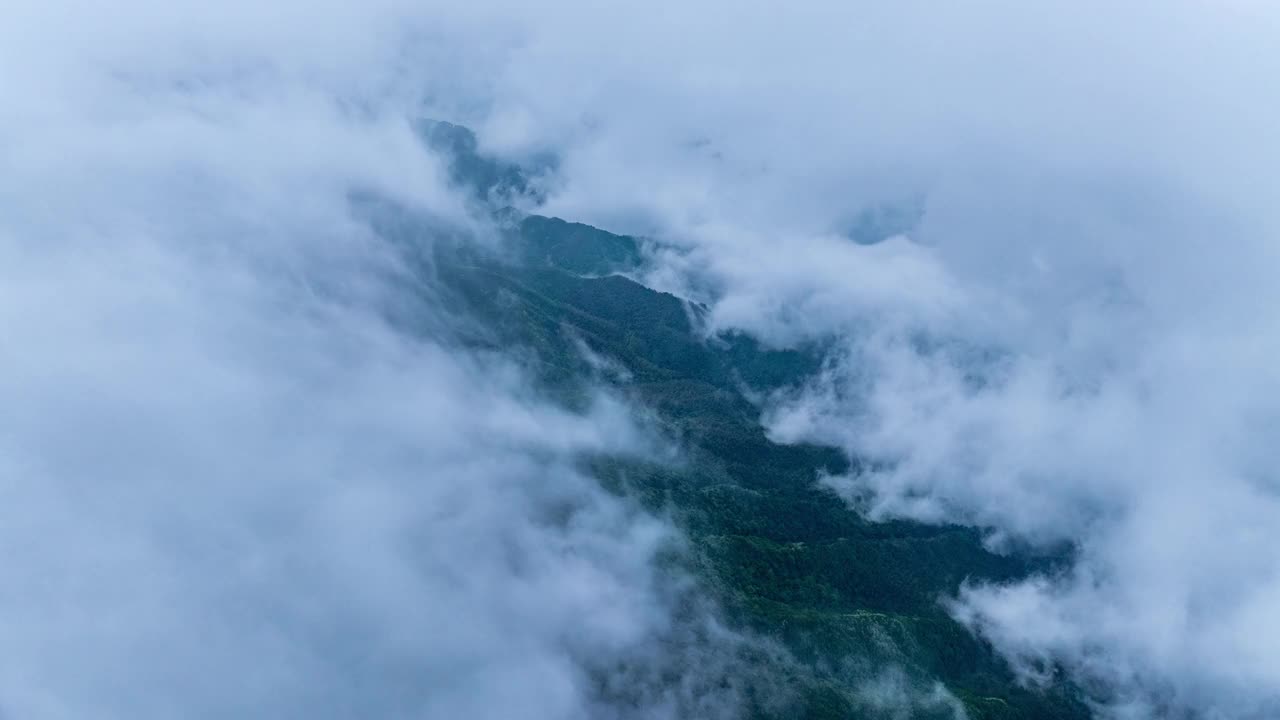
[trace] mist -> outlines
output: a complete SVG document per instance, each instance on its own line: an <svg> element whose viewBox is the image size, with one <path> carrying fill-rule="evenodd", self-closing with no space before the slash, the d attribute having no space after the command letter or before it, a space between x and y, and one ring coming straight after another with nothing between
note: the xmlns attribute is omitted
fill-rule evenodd
<svg viewBox="0 0 1280 720"><path fill-rule="evenodd" d="M4 99L0 117L0 397L0 554L0 716L17 718L326 717L719 717L737 713L737 686L722 679L744 639L724 627L676 562L683 542L671 523L600 487L581 467L584 455L663 457L643 411L599 388L573 412L541 394L517 357L465 347L449 330L470 321L441 307L431 280L352 209L354 194L382 196L424 219L418 240L487 243L492 233L411 130L432 68L414 48L422 12L398 4L281 6L139 3L110 8L87 4L23 5L0 34Z"/></svg>
<svg viewBox="0 0 1280 720"><path fill-rule="evenodd" d="M645 283L709 305L708 333L745 332L775 347L828 347L821 373L764 401L760 418L776 441L833 444L855 461L848 476L814 478L866 516L976 526L998 552L1071 550L1065 570L1007 585L972 583L939 603L1003 654L1031 685L1059 666L1085 688L1101 717L1263 718L1280 712L1280 486L1272 431L1280 415L1275 204L1280 14L1266 2L1012 3L692 3L430 3L296 4L20 3L0 35L0 393L1 514L0 713L17 717L352 716L598 717L612 712L592 684L611 667L721 667L736 640L710 611L680 620L673 599L688 588L656 560L681 540L671 524L599 489L573 462L579 452L650 453L643 413L602 391L583 416L537 396L516 360L464 351L442 335L441 308L417 298L418 335L385 322L407 272L390 247L350 214L349 192L375 190L480 243L488 231L413 137L409 119L428 115L474 126L486 151L514 160L551 152L560 159L541 211L652 239ZM693 679L686 698L641 693L637 715L735 714L734 692L704 694ZM723 644L654 643L689 632L689 622ZM890 674L877 698L900 692Z"/></svg>
<svg viewBox="0 0 1280 720"><path fill-rule="evenodd" d="M860 471L819 480L870 517L973 525L999 550L1072 548L1066 571L1003 587L974 583L946 602L955 616L994 644L1033 685L1058 665L1084 685L1104 717L1269 717L1277 712L1280 639L1266 613L1280 591L1274 527L1280 519L1271 435L1277 411L1273 362L1280 331L1266 309L1275 303L1277 216L1271 194L1280 147L1267 125L1280 106L1271 82L1280 58L1273 41L1280 16L1264 3L979 3L943 7L920 3L805 3L783 9L758 4L503 9L524 31L490 79L484 103L469 110L499 151L515 155L549 145L563 152L563 182L548 211L652 236L659 246L646 282L711 306L711 332L744 331L783 348L816 343L831 347L823 373L766 403L761 417L776 439L843 446ZM874 217L899 219L877 229Z"/></svg>

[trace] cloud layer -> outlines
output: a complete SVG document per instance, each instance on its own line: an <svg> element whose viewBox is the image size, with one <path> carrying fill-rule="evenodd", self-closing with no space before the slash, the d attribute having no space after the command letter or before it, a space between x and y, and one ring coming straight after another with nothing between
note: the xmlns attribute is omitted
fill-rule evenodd
<svg viewBox="0 0 1280 720"><path fill-rule="evenodd" d="M0 32L0 152L8 170L0 179L0 463L5 499L0 709L19 717L215 715L267 708L267 714L598 715L589 678L649 652L674 621L652 559L671 531L600 492L572 468L573 453L642 442L623 408L603 398L591 419L568 415L522 392L518 369L385 329L375 309L394 301L395 258L346 214L346 192L372 187L456 227L475 229L403 122L421 111L474 125L490 150L516 158L554 149L562 160L549 211L658 238L666 245L647 281L712 304L713 328L745 330L780 345L820 340L834 348L823 375L769 405L764 419L778 439L832 442L863 461L864 473L826 480L864 513L983 526L998 546L1075 547L1067 572L1006 587L969 586L951 607L1033 678L1051 662L1068 668L1113 716L1274 716L1280 682L1280 545L1273 431L1278 405L1275 233L1277 12L1262 2L1010 3L701 3L367 3L361 4L21 3ZM873 241L865 221L888 208L907 218ZM467 692L475 677L508 678L502 693ZM448 678L454 694L416 682L422 674ZM443 609L469 609L469 623L442 623ZM637 707L665 713L672 698L651 697Z"/></svg>
<svg viewBox="0 0 1280 720"><path fill-rule="evenodd" d="M582 454L650 452L653 441L630 407L602 393L576 414L541 398L511 359L464 350L451 340L428 278L412 276L391 248L352 215L352 191L392 196L453 237L485 235L409 129L433 68L423 60L435 52L422 12L393 3L286 6L135 3L113 8L57 3L18 7L0 35L5 101L0 112L0 145L7 169L0 183L0 522L0 716L25 718L320 717L714 717L735 713L739 699L730 671L742 639L720 626L692 581L671 565L682 541L669 524L604 491L580 469ZM411 317L414 335L389 323Z"/></svg>
<svg viewBox="0 0 1280 720"><path fill-rule="evenodd" d="M1056 662L1086 685L1107 715L1267 717L1280 699L1280 636L1268 613L1280 591L1275 529L1280 523L1272 432L1277 414L1275 357L1280 331L1272 317L1279 223L1272 196L1280 145L1268 126L1280 103L1270 81L1280 61L1273 39L1280 16L1264 3L967 3L867 3L754 4L493 10L517 30L501 61L488 66L489 90L471 112L498 149L517 154L550 144L563 151L563 185L549 202L553 212L656 236L666 244L648 282L712 303L714 327L746 330L780 345L821 340L834 348L825 372L808 386L777 398L764 416L776 438L837 443L863 462L863 473L826 481L871 516L967 523L988 529L995 547L1075 548L1067 572L1006 587L971 586L952 603L955 614L993 642L1032 679ZM864 220L896 208L908 221L868 239Z"/></svg>

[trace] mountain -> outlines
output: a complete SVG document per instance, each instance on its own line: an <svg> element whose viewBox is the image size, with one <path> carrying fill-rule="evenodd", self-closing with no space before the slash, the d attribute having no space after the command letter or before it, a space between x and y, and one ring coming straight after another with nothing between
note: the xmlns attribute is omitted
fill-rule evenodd
<svg viewBox="0 0 1280 720"><path fill-rule="evenodd" d="M976 531L962 527L867 521L815 482L820 472L846 473L852 462L834 448L773 443L763 431L755 394L797 384L822 367L823 347L773 351L742 335L708 338L698 328L703 307L649 288L628 275L645 263L642 240L555 218L522 214L502 205L514 196L530 196L532 184L519 168L482 155L470 131L443 123L420 124L425 143L446 155L454 183L487 202L503 233L495 246L441 239L430 223L389 205L369 206L372 225L402 248L417 276L466 322L458 330L460 343L525 358L542 390L571 407L585 403L591 388L603 385L653 413L663 434L682 451L680 462L602 456L582 460L604 486L675 520L689 541L688 557L678 560L696 575L732 627L781 643L792 660L784 664L769 655L748 660L758 677L783 677L795 696L784 709L759 703L751 709L758 717L954 717L946 703L901 709L867 703L868 689L890 669L926 695L940 682L974 719L1089 717L1078 690L1064 681L1039 690L1023 687L992 649L951 618L939 603L967 579L1008 580L1045 568L1054 559L993 554L984 548Z"/></svg>

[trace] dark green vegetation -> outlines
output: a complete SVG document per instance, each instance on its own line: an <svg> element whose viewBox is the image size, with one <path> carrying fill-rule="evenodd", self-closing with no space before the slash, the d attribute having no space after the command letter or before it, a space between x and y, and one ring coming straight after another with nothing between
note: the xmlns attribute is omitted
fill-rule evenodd
<svg viewBox="0 0 1280 720"><path fill-rule="evenodd" d="M951 710L919 706L900 715L867 705L867 684L895 667L922 693L940 680L974 718L1084 718L1088 712L1065 683L1044 692L1022 688L992 650L951 619L938 603L967 578L1007 579L1030 572L1032 561L987 553L973 530L901 522L869 523L816 483L818 473L849 471L849 462L835 449L811 446L783 446L769 441L759 423L760 412L743 389L766 390L796 383L820 367L821 350L769 351L745 336L706 338L696 329L700 308L619 275L643 262L637 240L557 219L505 212L505 237L496 252L442 240L411 220L382 207L375 224L404 247L448 308L469 319L461 340L471 346L518 353L534 371L543 388L571 406L585 402L590 388L603 384L655 413L659 427L682 449L679 459L656 462L602 456L584 461L605 486L675 520L690 540L690 564L732 625L780 641L797 661L786 668L756 668L780 676L794 693L786 708L759 706L753 710L762 717L951 717ZM463 154L455 181L486 197L485 184L525 193L527 188L512 168L474 158L475 143L450 125L452 147Z"/></svg>

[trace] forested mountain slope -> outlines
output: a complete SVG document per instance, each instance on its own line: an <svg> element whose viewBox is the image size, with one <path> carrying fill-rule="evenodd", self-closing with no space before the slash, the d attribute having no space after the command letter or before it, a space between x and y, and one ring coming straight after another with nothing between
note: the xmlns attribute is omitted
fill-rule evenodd
<svg viewBox="0 0 1280 720"><path fill-rule="evenodd" d="M654 414L661 432L679 452L676 458L591 457L582 460L607 487L673 519L688 538L688 551L672 565L692 570L732 626L780 642L795 661L776 667L777 657L755 657L761 676L781 676L795 694L784 708L755 705L761 717L953 717L955 709L934 686L939 681L972 718L1081 718L1089 716L1075 689L1063 682L1043 690L1023 688L992 650L949 616L940 603L966 580L1018 578L1052 560L997 555L984 549L976 531L959 527L865 520L815 481L821 472L847 472L850 462L837 449L770 442L750 396L798 383L822 366L822 347L770 351L745 336L708 337L697 328L701 307L647 287L625 275L645 262L640 240L555 218L521 214L503 207L502 197L532 191L518 169L480 156L470 132L444 123L423 124L425 141L450 158L451 175L501 227L502 240L494 246L440 239L427 223L388 204L370 203L367 210L375 228L402 248L421 282L468 322L459 325L459 342L517 356L533 369L544 391L573 407L601 384ZM924 699L912 705L878 707L865 696L888 676Z"/></svg>

